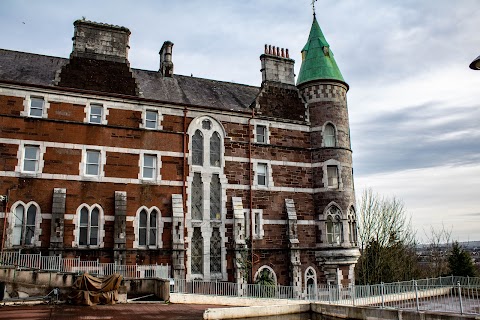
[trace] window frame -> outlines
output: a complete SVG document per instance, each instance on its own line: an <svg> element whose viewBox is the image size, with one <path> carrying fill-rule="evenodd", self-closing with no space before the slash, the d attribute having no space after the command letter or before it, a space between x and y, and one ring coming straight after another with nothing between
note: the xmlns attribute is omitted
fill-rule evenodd
<svg viewBox="0 0 480 320"><path fill-rule="evenodd" d="M160 225L159 220L160 217L159 210L155 208L148 210L145 208L140 208L139 212L137 216L138 221L137 228L138 239L137 246L138 248L149 249L153 249L158 247L159 241L159 235L161 234L159 226ZM142 224L142 217L141 219L142 214L145 214L146 218L144 227ZM142 239L140 230L145 230L145 239ZM152 241L152 236L151 231L155 229L155 233L153 239L154 244ZM152 221L156 224L152 227ZM143 244L141 240L146 240ZM151 218L155 215L154 219Z"/></svg>
<svg viewBox="0 0 480 320"><path fill-rule="evenodd" d="M25 173L31 173L29 174L39 173L40 171L41 151L41 149L39 145L28 144L24 144L23 147L23 151L21 167L21 171ZM36 155L35 159L33 159L27 158L27 149L29 148L35 148L36 150ZM31 170L27 170L25 169L25 165L27 161L34 161L35 165L35 169L33 171Z"/></svg>
<svg viewBox="0 0 480 320"><path fill-rule="evenodd" d="M327 175L327 188L332 189L339 189L340 184L339 177L339 170L337 165L327 165L327 171L326 169ZM331 173L331 172L334 168L335 172L335 176L333 177Z"/></svg>
<svg viewBox="0 0 480 320"><path fill-rule="evenodd" d="M261 124L256 124L255 127L255 142L261 144L267 144L268 142L268 129L267 125ZM260 127L263 131L260 135L259 132L258 133ZM263 139L259 140L260 136Z"/></svg>
<svg viewBox="0 0 480 320"><path fill-rule="evenodd" d="M260 162L258 162L256 168L256 174L255 174L257 186L262 187L268 187L269 185L269 168L268 163ZM260 183L260 177L263 177L264 181L264 183Z"/></svg>
<svg viewBox="0 0 480 320"><path fill-rule="evenodd" d="M323 136L323 146L326 147L333 148L337 147L337 132L336 128L332 123L328 122L324 126L322 134ZM327 132L330 127L332 131L333 129L333 135L328 132Z"/></svg>
<svg viewBox="0 0 480 320"><path fill-rule="evenodd" d="M102 152L101 150L91 149L87 149L85 150L84 165L84 176L93 177L100 177L103 170L102 163L103 165L103 157ZM98 160L96 164L92 162L93 163L89 163L89 153L94 153L98 154ZM96 174L92 174L88 173L89 169L88 171L89 166L91 166L95 165L99 168L98 169Z"/></svg>
<svg viewBox="0 0 480 320"><path fill-rule="evenodd" d="M153 110L147 109L144 113L144 129L153 130L158 130L159 128L159 115L157 110ZM148 119L148 115L150 114L154 114L155 116L155 120ZM153 123L154 125L153 127L148 125L149 123Z"/></svg>
<svg viewBox="0 0 480 320"><path fill-rule="evenodd" d="M75 219L74 221L75 225L75 229L74 233L75 237L74 243L72 245L73 247L84 248L103 248L103 241L105 233L104 228L105 221L104 214L102 207L98 204L94 204L90 206L84 203L77 208ZM86 242L88 244L80 244L81 238L81 231L82 227L87 229ZM92 227L97 229L97 244L91 244ZM85 209L87 213L87 225L82 225L81 218L82 213L82 209ZM97 225L92 225L92 213L96 208L97 212L98 210Z"/></svg>
<svg viewBox="0 0 480 320"><path fill-rule="evenodd" d="M46 102L44 97L38 96L30 96L28 106L29 106L28 111L28 116L31 117L39 118L43 118L45 114ZM40 100L43 102L42 103L40 108L36 107L33 107L33 101L35 100ZM42 114L38 115L32 114L32 109L35 110L40 110L40 113Z"/></svg>
<svg viewBox="0 0 480 320"><path fill-rule="evenodd" d="M326 235L326 244L334 246L340 246L344 241L344 233L343 228L342 213L340 209L335 205L330 205L326 211L325 227Z"/></svg>
<svg viewBox="0 0 480 320"><path fill-rule="evenodd" d="M107 109L105 105L103 103L99 102L90 102L87 107L88 107L88 112L86 120L87 123L95 125L102 125L107 124L106 120L107 112L108 114ZM94 108L98 108L101 112L100 115L96 114L92 112ZM94 121L92 121L92 116L94 116L100 120L98 122Z"/></svg>
<svg viewBox="0 0 480 320"><path fill-rule="evenodd" d="M10 247L36 247L38 241L37 226L40 224L39 219L41 219L41 215L40 208L37 203L33 202L33 201L26 204L20 201L14 204L11 208L11 220L10 222L12 230L11 234L9 237ZM21 207L23 211L19 228L18 226L17 222L18 222L16 211ZM31 208L35 209L33 221L33 224L29 223L29 213ZM18 229L20 229L19 243L14 243L16 235ZM27 243L27 234L30 230L32 237L28 240L32 242Z"/></svg>
<svg viewBox="0 0 480 320"><path fill-rule="evenodd" d="M150 154L144 153L146 154L142 154L142 160L141 158L142 163L141 170L141 179L144 180L153 181L157 181L158 177L158 165L159 161L158 160L158 155L154 154ZM147 166L145 162L150 156L153 160L153 166L151 167ZM145 175L146 169L152 170L152 177L146 177Z"/></svg>

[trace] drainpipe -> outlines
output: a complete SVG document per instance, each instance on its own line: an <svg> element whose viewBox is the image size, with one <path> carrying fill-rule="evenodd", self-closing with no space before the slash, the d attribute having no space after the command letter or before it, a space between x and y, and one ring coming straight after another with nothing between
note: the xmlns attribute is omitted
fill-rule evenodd
<svg viewBox="0 0 480 320"><path fill-rule="evenodd" d="M187 232L186 223L186 215L187 211L186 202L186 187L187 165L187 155L186 157L187 151L187 112L188 110L186 106L183 111L184 112L183 123L183 183L182 194L184 214L184 240ZM184 275L186 280L187 268L187 261L185 247L185 241L184 244Z"/></svg>
<svg viewBox="0 0 480 320"><path fill-rule="evenodd" d="M252 114L248 121L248 129L249 134L248 147L249 169L249 199L250 205L249 203L250 225L250 242L251 248L250 246L251 262L250 279L250 283L253 283L253 242L253 230L254 224L253 209L253 192L252 188L253 184L253 179L252 174L253 174L252 151L252 138L251 136L253 131L251 129L251 122L255 116L255 111L252 107Z"/></svg>

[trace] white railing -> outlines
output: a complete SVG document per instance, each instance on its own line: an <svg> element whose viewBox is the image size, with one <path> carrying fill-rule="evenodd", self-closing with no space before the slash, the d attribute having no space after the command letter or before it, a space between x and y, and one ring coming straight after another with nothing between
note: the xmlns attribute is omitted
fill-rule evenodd
<svg viewBox="0 0 480 320"><path fill-rule="evenodd" d="M240 297L259 298L288 299L318 301L323 303L358 306L368 306L423 311L448 312L462 314L480 314L480 278L458 277L444 277L440 278L415 280L410 281L384 284L359 286L339 286L335 285L313 286L301 291L292 286L262 286L255 284L241 284L226 282L199 281L199 280L190 281L175 279L171 291L176 293L210 295Z"/></svg>
<svg viewBox="0 0 480 320"><path fill-rule="evenodd" d="M31 269L45 271L52 271L68 273L74 273L78 274L86 272L98 276L104 276L118 273L127 278L133 278L137 279L146 278L161 278L165 279L170 278L169 265L119 265L115 263L100 263L98 260L94 261L84 261L79 258L62 258L61 255L55 256L43 256L40 254L23 254L19 252L2 252L0 255L0 266L13 266L20 269Z"/></svg>

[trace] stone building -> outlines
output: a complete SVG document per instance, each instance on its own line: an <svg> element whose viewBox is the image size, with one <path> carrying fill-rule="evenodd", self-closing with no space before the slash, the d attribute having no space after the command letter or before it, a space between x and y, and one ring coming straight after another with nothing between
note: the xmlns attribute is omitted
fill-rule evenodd
<svg viewBox="0 0 480 320"><path fill-rule="evenodd" d="M130 32L127 28L81 20L74 22L73 51L68 59L0 49L0 194L8 197L2 204L0 228L3 251L18 250L124 264L144 264L167 263L172 266L171 277L252 283L263 270L279 284L295 286L304 290L307 285L327 283L347 284L353 281L355 264L358 258L354 187L346 94L348 89L315 17L303 51L301 70L295 83L294 64L287 50L268 45L261 56L261 86L257 87L174 74L174 43L167 41L161 46L158 72L131 68L128 58Z"/></svg>

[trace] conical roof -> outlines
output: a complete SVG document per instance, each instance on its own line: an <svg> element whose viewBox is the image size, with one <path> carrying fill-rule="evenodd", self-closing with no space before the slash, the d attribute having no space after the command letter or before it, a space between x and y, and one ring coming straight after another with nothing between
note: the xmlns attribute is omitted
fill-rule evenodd
<svg viewBox="0 0 480 320"><path fill-rule="evenodd" d="M341 73L337 65L329 45L324 36L315 16L314 18L307 43L302 50L302 62L301 67L297 81L297 86L303 83L316 80L335 80L345 82Z"/></svg>

